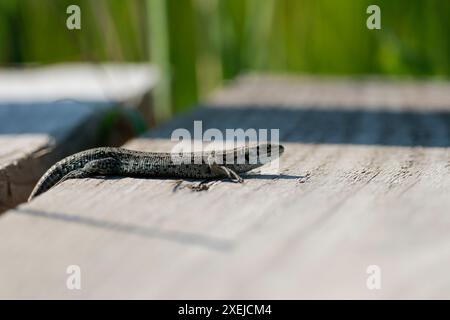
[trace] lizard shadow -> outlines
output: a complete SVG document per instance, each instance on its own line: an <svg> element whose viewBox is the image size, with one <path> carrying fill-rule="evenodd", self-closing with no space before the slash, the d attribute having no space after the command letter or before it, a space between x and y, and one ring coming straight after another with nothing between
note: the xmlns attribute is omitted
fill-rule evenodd
<svg viewBox="0 0 450 320"><path fill-rule="evenodd" d="M235 181L233 181L227 178L217 179L198 179L186 178L182 179L174 177L145 177L111 176L93 176L92 179L99 179L101 183L108 180L118 180L126 178L132 178L148 180L161 180L161 179L173 181L174 185L172 191L174 193L182 189L186 188L196 192L207 191L211 189L211 187L219 183L238 183ZM284 180L294 180L298 182L303 182L310 178L307 176L298 175L278 174L269 174L250 173L246 174L242 174L243 180L265 180L269 181Z"/></svg>
<svg viewBox="0 0 450 320"><path fill-rule="evenodd" d="M227 178L215 179L217 178L206 179L184 178L182 179L174 177L144 177L122 176L93 176L88 179L97 179L101 182L111 180L113 181L128 178L151 180L169 180L174 182L174 186L172 190L174 193L182 189L187 188L193 191L199 192L200 191L206 191L210 190L212 186L218 183L238 183ZM246 173L241 176L246 180L266 180L270 181L281 180L294 180L302 183L309 178L309 176L282 174L270 174L250 173Z"/></svg>
<svg viewBox="0 0 450 320"><path fill-rule="evenodd" d="M306 176L298 175L278 174L263 174L249 173L251 174L246 174L241 176L246 179L265 180L297 180L301 179L306 178Z"/></svg>
<svg viewBox="0 0 450 320"><path fill-rule="evenodd" d="M93 176L88 179L111 180L119 180L129 178L149 180L170 180L176 182L181 180L192 183L213 182L237 183L227 178L217 179L204 179L184 178L182 179L174 177L144 177L122 176ZM242 178L246 179L257 180L297 180L306 178L306 176L299 175L277 174L267 174L251 173L246 174L242 174Z"/></svg>
<svg viewBox="0 0 450 320"><path fill-rule="evenodd" d="M195 180L189 179L177 180L172 192L175 192L182 188L182 184L184 181L188 182L186 186L190 189L194 191L206 191L210 189L214 185L218 183L238 183L229 179L225 178L226 179L206 179L202 181ZM281 175L273 174L245 174L241 176L246 180L292 180L300 181L309 178L306 176L302 176L279 174Z"/></svg>

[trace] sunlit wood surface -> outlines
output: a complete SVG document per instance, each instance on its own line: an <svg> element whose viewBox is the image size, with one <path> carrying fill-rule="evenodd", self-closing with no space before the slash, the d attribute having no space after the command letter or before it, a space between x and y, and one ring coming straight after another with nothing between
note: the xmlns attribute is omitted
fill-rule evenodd
<svg viewBox="0 0 450 320"><path fill-rule="evenodd" d="M207 191L195 192L174 180L125 178L89 179L67 181L36 199L0 216L0 298L370 298L450 298L450 85L439 82L407 82L372 80L328 80L255 77L241 79L212 98L205 107L180 116L144 137L128 142L126 147L143 150L171 150L170 134L174 128L192 128L193 120L203 120L203 129L212 128L280 128L280 141L287 147L278 172L264 169L249 176L242 185L223 181L215 184ZM68 265L78 265L81 269L81 290L69 290L66 286ZM381 290L369 290L366 285L369 275L366 271L373 264L381 269Z"/></svg>

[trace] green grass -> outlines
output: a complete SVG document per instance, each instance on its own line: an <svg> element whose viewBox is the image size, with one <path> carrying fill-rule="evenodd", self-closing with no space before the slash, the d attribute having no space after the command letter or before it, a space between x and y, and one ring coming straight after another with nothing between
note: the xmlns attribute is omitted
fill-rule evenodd
<svg viewBox="0 0 450 320"><path fill-rule="evenodd" d="M374 74L418 77L427 76L448 77L450 73L450 2L440 0L198 0L19 0L2 0L0 4L0 37L2 45L0 52L0 63L4 65L27 63L48 63L66 61L144 61L150 59L161 67L164 77L157 94L157 117L162 119L190 107L218 86L242 73L253 72L309 73L323 75L355 75ZM70 4L79 4L82 11L82 31L68 31L65 27L65 8ZM366 7L371 4L378 4L382 11L382 30L367 30L366 25Z"/></svg>

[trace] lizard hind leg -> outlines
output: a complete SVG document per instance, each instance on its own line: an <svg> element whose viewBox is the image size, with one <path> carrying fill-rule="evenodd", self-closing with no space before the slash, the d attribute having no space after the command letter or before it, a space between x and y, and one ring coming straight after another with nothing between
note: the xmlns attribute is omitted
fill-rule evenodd
<svg viewBox="0 0 450 320"><path fill-rule="evenodd" d="M114 158L105 158L93 160L85 164L83 168L72 171L67 174L52 187L54 187L62 183L67 180L72 179L79 179L91 177L95 176L116 174L118 173L118 169L120 165L120 161Z"/></svg>

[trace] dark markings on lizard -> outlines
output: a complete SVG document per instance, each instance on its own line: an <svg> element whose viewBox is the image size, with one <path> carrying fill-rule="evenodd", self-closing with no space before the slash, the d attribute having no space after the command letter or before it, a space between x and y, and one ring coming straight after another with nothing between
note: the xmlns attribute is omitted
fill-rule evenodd
<svg viewBox="0 0 450 320"><path fill-rule="evenodd" d="M67 157L53 165L41 178L30 195L28 201L66 180L100 176L154 177L192 178L197 179L213 179L228 178L239 183L244 180L238 175L259 167L279 157L284 152L284 147L276 144L261 144L253 146L247 146L225 151L210 151L189 153L183 159L190 160L183 162L171 153L161 153L134 151L122 148L103 147L83 151Z"/></svg>

